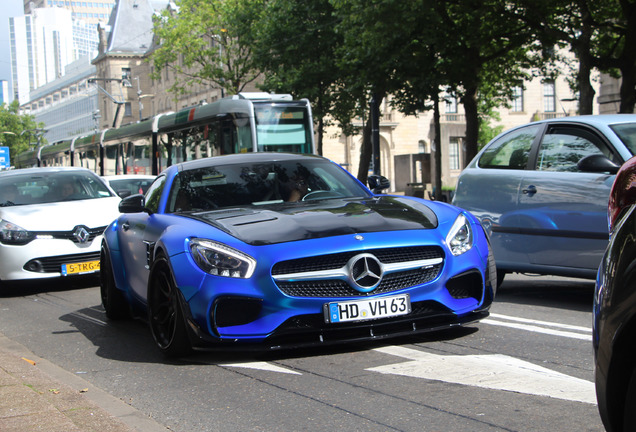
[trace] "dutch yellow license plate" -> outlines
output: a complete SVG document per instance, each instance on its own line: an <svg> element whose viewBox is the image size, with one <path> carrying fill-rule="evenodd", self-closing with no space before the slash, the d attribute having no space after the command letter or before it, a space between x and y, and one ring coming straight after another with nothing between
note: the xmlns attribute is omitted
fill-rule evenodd
<svg viewBox="0 0 636 432"><path fill-rule="evenodd" d="M97 261L92 261L77 263L63 264L61 269L63 277L64 276L75 274L83 274L96 272L100 270L100 260L95 260Z"/></svg>

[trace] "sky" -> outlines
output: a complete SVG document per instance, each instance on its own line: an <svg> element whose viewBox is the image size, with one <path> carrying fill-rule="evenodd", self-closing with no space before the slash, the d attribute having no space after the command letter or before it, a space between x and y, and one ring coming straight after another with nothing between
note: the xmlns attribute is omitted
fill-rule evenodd
<svg viewBox="0 0 636 432"><path fill-rule="evenodd" d="M1 5L0 10L0 80L6 80L10 82L10 93L11 91L11 75L10 52L9 21L9 17L20 16L24 15L23 8L23 0L0 0Z"/></svg>

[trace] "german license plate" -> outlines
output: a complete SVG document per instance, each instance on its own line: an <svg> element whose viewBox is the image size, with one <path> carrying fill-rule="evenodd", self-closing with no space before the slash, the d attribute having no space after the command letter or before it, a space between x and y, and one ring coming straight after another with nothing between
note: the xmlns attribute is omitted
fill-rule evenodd
<svg viewBox="0 0 636 432"><path fill-rule="evenodd" d="M96 272L100 270L100 260L90 261L78 263L63 264L61 267L61 271L63 276L74 274L80 274L91 273Z"/></svg>
<svg viewBox="0 0 636 432"><path fill-rule="evenodd" d="M325 308L325 316L326 322L332 323L343 322L359 321L404 315L411 312L410 296L407 294L393 296L381 297L370 299L328 303Z"/></svg>

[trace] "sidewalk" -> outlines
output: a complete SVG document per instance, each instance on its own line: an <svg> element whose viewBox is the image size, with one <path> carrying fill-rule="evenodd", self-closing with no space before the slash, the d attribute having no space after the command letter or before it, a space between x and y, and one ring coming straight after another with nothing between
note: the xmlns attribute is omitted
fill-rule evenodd
<svg viewBox="0 0 636 432"><path fill-rule="evenodd" d="M0 432L11 432L43 431L52 432L166 432L168 429L108 393L93 386L81 378L33 354L23 346L7 338L0 332Z"/></svg>

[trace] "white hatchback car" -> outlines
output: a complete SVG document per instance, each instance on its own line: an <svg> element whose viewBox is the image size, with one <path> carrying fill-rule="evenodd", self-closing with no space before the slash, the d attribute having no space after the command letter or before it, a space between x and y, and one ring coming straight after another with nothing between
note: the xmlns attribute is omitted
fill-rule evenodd
<svg viewBox="0 0 636 432"><path fill-rule="evenodd" d="M118 205L120 200L98 175L85 168L42 167L0 172L0 282L68 276L98 272L102 234L107 226L119 216Z"/></svg>

